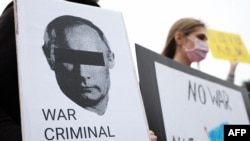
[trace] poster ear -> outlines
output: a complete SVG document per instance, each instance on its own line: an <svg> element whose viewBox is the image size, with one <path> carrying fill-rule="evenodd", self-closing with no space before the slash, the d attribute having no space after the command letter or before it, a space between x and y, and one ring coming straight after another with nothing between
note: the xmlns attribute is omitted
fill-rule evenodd
<svg viewBox="0 0 250 141"><path fill-rule="evenodd" d="M51 70L55 70L54 69L55 60L52 58L51 53L51 48L49 47L45 47L45 45L42 46L42 47L44 54L51 69Z"/></svg>
<svg viewBox="0 0 250 141"><path fill-rule="evenodd" d="M108 55L108 61L109 65L108 63L110 69L112 69L114 66L114 62L115 56L113 52L110 52Z"/></svg>

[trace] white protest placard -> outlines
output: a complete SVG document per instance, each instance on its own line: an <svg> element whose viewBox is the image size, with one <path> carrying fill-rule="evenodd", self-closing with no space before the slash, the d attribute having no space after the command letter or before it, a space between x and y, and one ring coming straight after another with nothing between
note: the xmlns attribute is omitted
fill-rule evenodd
<svg viewBox="0 0 250 141"><path fill-rule="evenodd" d="M179 138L187 140L194 139L192 140L213 141L213 139L208 135L222 125L239 124L249 124L249 120L246 112L246 108L244 104L243 98L240 92L228 87L188 74L166 66L157 62L155 62L156 75L159 92L163 114L165 128L167 136L167 140L171 140L173 139L178 140ZM223 137L223 129L221 132L217 132L218 136L220 133Z"/></svg>
<svg viewBox="0 0 250 141"><path fill-rule="evenodd" d="M145 48L140 45L136 44L136 52L141 90L150 129L154 131L160 141L223 141L223 134L224 125L249 125L250 103L247 91L231 83L214 77L179 63Z"/></svg>
<svg viewBox="0 0 250 141"><path fill-rule="evenodd" d="M19 78L22 130L23 141L43 141L47 140L52 141L58 140L63 141L81 140L96 141L145 141L149 140L148 127L139 88L134 69L125 27L121 13L96 7L59 0L17 0L15 3L17 43L18 71Z"/></svg>

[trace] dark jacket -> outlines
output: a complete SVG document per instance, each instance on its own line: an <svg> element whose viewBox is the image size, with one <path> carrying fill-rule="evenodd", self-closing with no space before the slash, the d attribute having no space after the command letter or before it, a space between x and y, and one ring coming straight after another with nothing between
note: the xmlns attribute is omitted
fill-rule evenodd
<svg viewBox="0 0 250 141"><path fill-rule="evenodd" d="M5 9L0 18L0 68L1 66L0 73L0 141L21 141L21 135L20 116L19 103L18 84L17 71L16 48L15 37L14 20L14 16L13 3L11 2Z"/></svg>
<svg viewBox="0 0 250 141"><path fill-rule="evenodd" d="M17 66L16 47L14 19L14 15L13 2L11 2L5 9L2 14L0 18L0 141L22 141L21 134L20 109L19 100L18 77ZM67 0L67 1L90 5L99 7L99 5L93 1L83 0Z"/></svg>

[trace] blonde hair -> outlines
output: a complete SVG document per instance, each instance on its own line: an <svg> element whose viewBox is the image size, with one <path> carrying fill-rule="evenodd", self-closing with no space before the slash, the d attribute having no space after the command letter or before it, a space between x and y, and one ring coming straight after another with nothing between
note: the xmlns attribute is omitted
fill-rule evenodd
<svg viewBox="0 0 250 141"><path fill-rule="evenodd" d="M176 45L175 38L175 33L179 32L185 36L189 36L188 35L196 30L196 27L200 27L201 26L206 28L205 24L199 20L192 18L184 18L180 19L173 24L168 34L163 51L162 50L162 55L171 58L172 60L174 56L176 51Z"/></svg>

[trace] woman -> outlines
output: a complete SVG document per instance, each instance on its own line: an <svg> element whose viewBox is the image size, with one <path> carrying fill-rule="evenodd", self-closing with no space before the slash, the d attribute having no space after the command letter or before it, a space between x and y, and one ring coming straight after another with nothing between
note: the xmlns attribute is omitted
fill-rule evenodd
<svg viewBox="0 0 250 141"><path fill-rule="evenodd" d="M205 58L207 53L209 49L207 42L207 32L205 24L199 20L192 18L182 18L175 22L171 28L168 35L164 49L162 53L162 55L170 58L182 64L184 64L190 66L192 62L198 62L198 63ZM234 78L235 72L238 62L237 60L233 60L235 61L230 61L230 67L228 75L226 80L229 82L234 83Z"/></svg>
<svg viewBox="0 0 250 141"><path fill-rule="evenodd" d="M171 28L168 35L164 49L162 53L162 55L170 58L182 64L184 64L190 66L192 62L199 62L205 58L208 51L209 51L208 47L207 38L207 32L205 24L203 23L199 20L192 18L182 18L175 22Z"/></svg>

